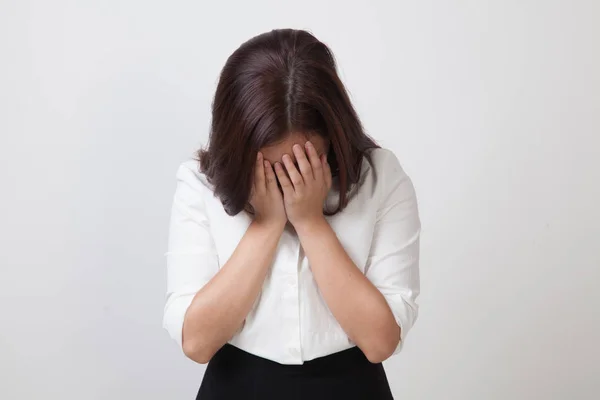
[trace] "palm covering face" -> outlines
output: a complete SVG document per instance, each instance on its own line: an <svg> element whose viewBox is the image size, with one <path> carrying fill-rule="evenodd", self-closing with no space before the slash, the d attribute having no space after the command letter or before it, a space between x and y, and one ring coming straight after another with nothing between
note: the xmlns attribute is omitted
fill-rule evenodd
<svg viewBox="0 0 600 400"><path fill-rule="evenodd" d="M296 167L290 155L286 153L282 158L282 162L275 162L275 169L268 160L264 160L262 153L258 152L255 168L254 180L250 203L254 209L256 220L260 222L276 223L281 224L289 220L294 226L323 217L323 206L332 183L331 169L327 161L326 155L319 156L312 142L307 142L303 149L300 145L294 145L293 150L298 166Z"/></svg>

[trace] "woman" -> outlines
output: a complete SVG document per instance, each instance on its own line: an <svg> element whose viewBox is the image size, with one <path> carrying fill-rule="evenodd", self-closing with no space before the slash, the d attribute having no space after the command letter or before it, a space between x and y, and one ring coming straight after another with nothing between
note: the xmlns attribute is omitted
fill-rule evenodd
<svg viewBox="0 0 600 400"><path fill-rule="evenodd" d="M173 203L168 253L168 289L164 320L165 327L191 360L208 364L197 398L204 400L219 399L393 399L381 362L398 352L417 315L419 239L420 227L414 187L392 152L380 148L365 133L338 76L332 52L325 45L305 31L287 29L270 31L246 42L229 57L221 73L213 104L209 145L198 153L198 160L183 162L177 173L178 181Z"/></svg>

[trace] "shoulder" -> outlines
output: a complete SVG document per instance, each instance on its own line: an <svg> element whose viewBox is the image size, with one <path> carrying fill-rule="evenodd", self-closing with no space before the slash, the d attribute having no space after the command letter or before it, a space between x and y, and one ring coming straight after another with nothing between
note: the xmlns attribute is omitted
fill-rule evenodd
<svg viewBox="0 0 600 400"><path fill-rule="evenodd" d="M415 196L414 187L411 180L404 170L397 156L391 150L383 148L377 148L371 150L368 154L370 167L373 171L372 175L375 181L375 189L382 201L391 199L389 197L398 197Z"/></svg>
<svg viewBox="0 0 600 400"><path fill-rule="evenodd" d="M189 159L182 162L178 167L176 173L176 178L178 183L178 187L184 186L194 191L203 193L206 192L213 193L213 188L204 173L200 171L200 165L198 160L194 159Z"/></svg>
<svg viewBox="0 0 600 400"><path fill-rule="evenodd" d="M370 165L374 170L379 179L390 180L396 180L400 178L407 178L406 174L398 158L391 150L384 148L376 148L369 151L368 155L370 159Z"/></svg>
<svg viewBox="0 0 600 400"><path fill-rule="evenodd" d="M398 158L394 152L388 149L381 147L379 147L374 149L370 150L369 155L371 158L371 162L376 171L395 170L402 169L399 162Z"/></svg>

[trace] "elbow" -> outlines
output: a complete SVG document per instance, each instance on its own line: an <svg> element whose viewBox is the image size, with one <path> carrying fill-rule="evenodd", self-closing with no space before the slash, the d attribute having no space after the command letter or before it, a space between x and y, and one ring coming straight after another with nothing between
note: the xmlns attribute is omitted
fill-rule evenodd
<svg viewBox="0 0 600 400"><path fill-rule="evenodd" d="M380 363L386 360L392 356L396 350L401 340L400 329L398 325L394 325L394 329L391 329L389 334L377 337L363 352L368 360L372 363Z"/></svg>
<svg viewBox="0 0 600 400"><path fill-rule="evenodd" d="M201 364L207 364L211 360L215 353L216 352L206 346L199 345L196 341L188 340L183 341L182 345L183 351L186 357L195 362Z"/></svg>
<svg viewBox="0 0 600 400"><path fill-rule="evenodd" d="M368 360L370 362L374 364L380 363L386 360L392 356L399 342L394 343L396 344L390 343L392 344L382 344L378 346L374 346L370 349L364 351L365 356Z"/></svg>

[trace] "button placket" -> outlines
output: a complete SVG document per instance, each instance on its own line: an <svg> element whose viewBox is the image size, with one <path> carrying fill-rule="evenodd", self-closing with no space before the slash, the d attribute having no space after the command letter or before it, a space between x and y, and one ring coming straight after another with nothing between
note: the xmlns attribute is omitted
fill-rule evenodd
<svg viewBox="0 0 600 400"><path fill-rule="evenodd" d="M282 294L281 295L283 311L286 322L282 328L284 332L286 351L291 360L295 363L302 363L302 357L300 334L299 303L299 276L298 272L299 252L300 247L299 242L295 234L289 231L289 238L292 244L288 262L285 263L285 270L281 270L280 281Z"/></svg>

